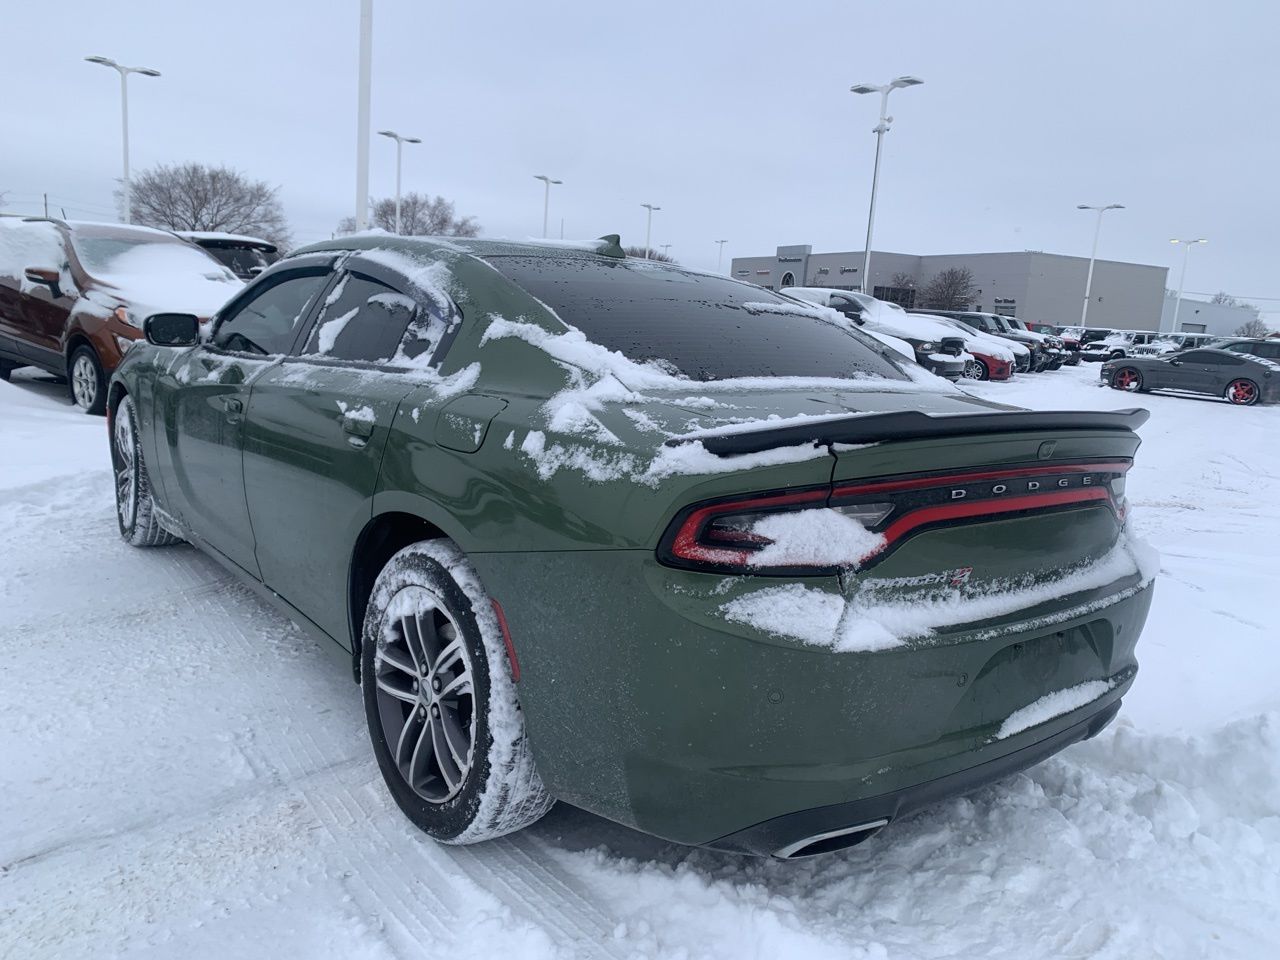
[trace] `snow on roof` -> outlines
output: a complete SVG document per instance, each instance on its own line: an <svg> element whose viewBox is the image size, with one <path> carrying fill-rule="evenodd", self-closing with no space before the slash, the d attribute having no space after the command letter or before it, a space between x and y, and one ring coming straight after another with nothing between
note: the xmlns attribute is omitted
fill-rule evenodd
<svg viewBox="0 0 1280 960"><path fill-rule="evenodd" d="M252 236L214 231L173 231L177 236L187 239L197 241L203 240L212 241L219 241L231 243L243 243L267 246L274 249L276 245L264 239Z"/></svg>

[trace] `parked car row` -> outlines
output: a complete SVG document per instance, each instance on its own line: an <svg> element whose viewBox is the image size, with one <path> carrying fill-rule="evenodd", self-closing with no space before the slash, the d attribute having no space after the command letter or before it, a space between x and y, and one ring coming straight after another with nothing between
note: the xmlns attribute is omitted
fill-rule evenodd
<svg viewBox="0 0 1280 960"><path fill-rule="evenodd" d="M0 380L19 367L34 366L68 380L74 402L91 413L104 412L106 382L130 348L142 337L143 319L153 312L185 312L207 321L220 306L278 257L275 246L257 238L211 233L177 233L143 227L0 215Z"/></svg>

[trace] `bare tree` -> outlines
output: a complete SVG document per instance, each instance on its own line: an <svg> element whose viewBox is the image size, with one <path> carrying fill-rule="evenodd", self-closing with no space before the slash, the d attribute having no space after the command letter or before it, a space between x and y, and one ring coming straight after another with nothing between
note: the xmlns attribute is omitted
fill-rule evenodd
<svg viewBox="0 0 1280 960"><path fill-rule="evenodd" d="M1210 303L1232 306L1236 306L1238 302L1236 298L1224 291L1220 291L1211 296Z"/></svg>
<svg viewBox="0 0 1280 960"><path fill-rule="evenodd" d="M966 268L949 268L936 274L925 284L920 294L924 308L955 310L968 308L976 293L974 278L972 272Z"/></svg>
<svg viewBox="0 0 1280 960"><path fill-rule="evenodd" d="M133 223L173 230L214 231L260 236L285 250L290 246L289 230L278 195L278 189L263 181L255 181L228 167L210 167L192 162L178 165L160 165L141 173L131 181L131 218Z"/></svg>
<svg viewBox="0 0 1280 960"><path fill-rule="evenodd" d="M675 258L658 250L650 248L648 259L668 263L679 263ZM644 259L646 251L644 247L636 245L623 248L627 256L637 258Z"/></svg>
<svg viewBox="0 0 1280 960"><path fill-rule="evenodd" d="M433 198L426 194L411 192L401 196L401 234L409 236L448 236L475 237L479 232L480 226L473 217L456 217L454 203L439 196ZM372 212L372 225L389 232L395 232L395 198L384 198L374 201ZM349 234L355 232L355 217L348 217L339 222L338 234Z"/></svg>
<svg viewBox="0 0 1280 960"><path fill-rule="evenodd" d="M1258 317L1254 317L1236 329L1234 336L1256 338L1267 337L1271 332L1270 328L1265 321Z"/></svg>
<svg viewBox="0 0 1280 960"><path fill-rule="evenodd" d="M891 279L890 286L897 288L904 289L914 288L915 284L915 280L912 274L905 272L896 272Z"/></svg>

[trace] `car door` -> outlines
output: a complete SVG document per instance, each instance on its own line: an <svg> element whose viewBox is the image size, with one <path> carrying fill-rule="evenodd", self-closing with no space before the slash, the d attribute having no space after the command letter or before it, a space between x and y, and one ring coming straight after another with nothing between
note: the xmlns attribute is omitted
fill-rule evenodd
<svg viewBox="0 0 1280 960"><path fill-rule="evenodd" d="M57 371L64 371L61 342L68 314L77 295L71 276L63 235L54 223L43 221L4 222L0 240L0 338L4 338L6 351ZM56 288L28 279L25 271L29 268L55 271L60 279Z"/></svg>
<svg viewBox="0 0 1280 960"><path fill-rule="evenodd" d="M336 640L346 644L348 562L359 533L372 516L372 503L385 443L399 403L415 385L404 369L419 351L409 342L433 309L409 295L410 284L384 266L353 257L292 355L254 382L245 428L244 477L259 569L266 584Z"/></svg>
<svg viewBox="0 0 1280 960"><path fill-rule="evenodd" d="M1224 369L1223 361L1233 359L1226 354L1204 350L1192 350L1179 355L1172 367L1169 388L1212 394L1221 393L1225 388L1225 382L1220 390L1217 385Z"/></svg>
<svg viewBox="0 0 1280 960"><path fill-rule="evenodd" d="M159 471L167 502L198 540L256 577L260 576L244 487L242 455L244 423L254 381L286 356L332 277L333 256L316 256L290 261L287 268L263 277L225 307L215 320L210 341L181 352L156 379L156 427L163 427L164 441L158 444L157 458L166 467Z"/></svg>

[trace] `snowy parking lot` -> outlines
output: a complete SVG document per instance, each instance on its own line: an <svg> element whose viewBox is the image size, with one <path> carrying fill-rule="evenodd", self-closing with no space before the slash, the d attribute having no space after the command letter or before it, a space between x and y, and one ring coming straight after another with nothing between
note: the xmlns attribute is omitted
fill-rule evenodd
<svg viewBox="0 0 1280 960"><path fill-rule="evenodd" d="M413 829L390 800L374 762L350 669L189 546L136 551L117 537L104 422L68 406L64 387L25 369L0 386L0 551L0 639L8 660L0 678L0 958L292 958L795 957L814 958L1275 957L1280 946L1280 408L1237 408L1215 399L1123 394L1097 386L1097 365L963 387L983 397L1039 409L1151 409L1128 492L1137 531L1162 553L1162 572L1139 652L1142 670L1116 724L1027 772L903 819L861 847L789 864L667 845L562 805L524 833L475 847L440 847Z"/></svg>

